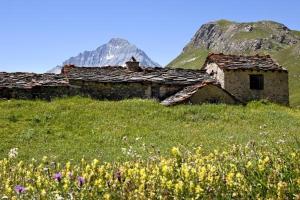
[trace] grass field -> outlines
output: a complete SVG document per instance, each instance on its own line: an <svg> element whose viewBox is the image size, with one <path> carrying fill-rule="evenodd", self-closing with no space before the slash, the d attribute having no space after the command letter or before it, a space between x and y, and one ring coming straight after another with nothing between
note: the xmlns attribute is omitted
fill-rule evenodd
<svg viewBox="0 0 300 200"><path fill-rule="evenodd" d="M61 99L50 102L41 101L5 100L0 101L0 159L6 157L10 149L19 147L19 158L23 160L34 158L40 160L44 155L54 160L63 162L67 160L79 161L83 156L88 160L97 158L103 161L123 161L140 157L145 158L153 154L168 155L170 149L174 146L190 150L198 146L202 146L204 151L210 151L216 149L231 149L233 144L240 144L244 145L250 142L272 148L279 144L289 147L299 147L300 129L300 110L296 108L290 108L268 103L254 102L244 106L214 105L183 105L172 107L165 107L154 101L146 100L100 101L76 97L74 98Z"/></svg>

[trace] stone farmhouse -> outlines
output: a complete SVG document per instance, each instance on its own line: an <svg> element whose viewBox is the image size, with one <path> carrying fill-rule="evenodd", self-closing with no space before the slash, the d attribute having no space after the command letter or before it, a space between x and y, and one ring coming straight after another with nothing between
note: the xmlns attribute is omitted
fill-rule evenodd
<svg viewBox="0 0 300 200"><path fill-rule="evenodd" d="M280 66L272 60L270 56L242 56L218 54L210 54L207 58L205 64L198 70L142 67L134 58L130 61L126 62L126 67L118 66L92 67L77 67L73 65L67 65L63 67L61 74L47 74L24 73L19 72L15 73L10 73L0 72L0 98L9 99L13 98L22 99L43 99L50 100L54 98L69 96L87 96L97 99L118 100L132 98L156 99L166 106L184 103L200 104L201 103L224 103L229 104L246 103L252 100L267 99L273 102L281 104L288 105L289 101L288 82L288 74L287 70Z"/></svg>

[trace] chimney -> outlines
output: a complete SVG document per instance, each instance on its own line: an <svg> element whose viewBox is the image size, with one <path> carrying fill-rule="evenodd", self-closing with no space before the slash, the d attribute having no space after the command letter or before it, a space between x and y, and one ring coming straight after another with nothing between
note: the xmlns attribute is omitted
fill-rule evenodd
<svg viewBox="0 0 300 200"><path fill-rule="evenodd" d="M68 65L64 65L62 69L61 70L61 74L65 75L69 75L68 74L71 70L71 69L75 68L75 65L70 64Z"/></svg>
<svg viewBox="0 0 300 200"><path fill-rule="evenodd" d="M141 67L139 66L139 62L133 57L132 56L130 60L126 62L126 66L129 71L137 72L142 71Z"/></svg>

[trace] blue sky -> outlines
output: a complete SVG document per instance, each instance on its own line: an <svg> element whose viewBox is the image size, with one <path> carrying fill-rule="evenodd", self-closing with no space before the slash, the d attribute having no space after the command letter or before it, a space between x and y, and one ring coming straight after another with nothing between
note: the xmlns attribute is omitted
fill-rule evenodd
<svg viewBox="0 0 300 200"><path fill-rule="evenodd" d="M300 30L300 0L250 0L246 1L238 0L215 0L211 1L191 0L96 0L0 0L0 71L24 71L43 72L61 63L66 59L85 50L92 50L105 43L111 38L118 37L126 39L146 52L153 60L165 65L179 54L184 46L203 23L220 19L226 19L241 22L264 20L273 20L283 23L292 29Z"/></svg>

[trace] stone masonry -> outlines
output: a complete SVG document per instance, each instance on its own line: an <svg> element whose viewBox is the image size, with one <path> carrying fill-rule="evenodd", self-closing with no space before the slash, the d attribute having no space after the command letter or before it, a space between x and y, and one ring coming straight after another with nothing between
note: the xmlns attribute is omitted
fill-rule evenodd
<svg viewBox="0 0 300 200"><path fill-rule="evenodd" d="M225 103L230 104L241 103L245 103L252 100L265 99L278 103L288 105L288 75L287 70L278 65L268 56L240 56L217 54L210 54L201 70L176 69L162 68L152 68L142 67L133 57L131 61L126 62L127 67L117 66L95 67L77 67L73 65L67 65L63 67L62 73L58 75L48 73L44 74L24 73L10 73L0 72L0 98L9 99L13 98L20 99L44 99L49 100L56 98L70 96L86 96L97 99L118 100L132 98L140 98L155 99L161 101L163 105L173 105L181 103Z"/></svg>

